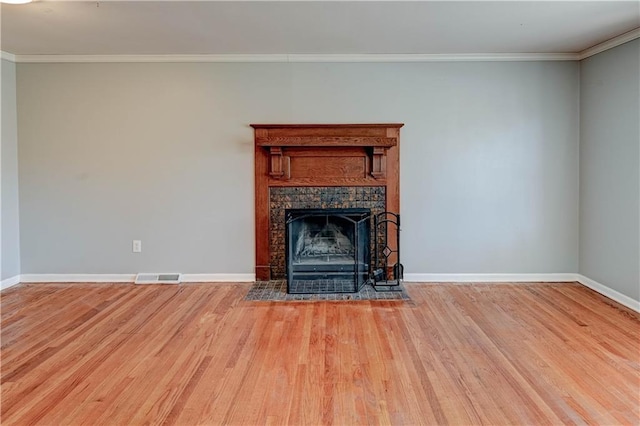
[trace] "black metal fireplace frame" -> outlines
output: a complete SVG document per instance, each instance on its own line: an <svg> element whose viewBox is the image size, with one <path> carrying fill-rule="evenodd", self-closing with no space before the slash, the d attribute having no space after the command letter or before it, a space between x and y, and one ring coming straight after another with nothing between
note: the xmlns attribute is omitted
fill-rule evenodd
<svg viewBox="0 0 640 426"><path fill-rule="evenodd" d="M378 214L374 215L374 230L376 237L381 236L381 240L376 241L373 260L373 270L371 284L376 291L401 291L400 285L403 279L404 271L404 267L400 261L400 214L392 212L383 212ZM395 236L395 244L391 245L389 243L392 239ZM391 261L395 256L395 262Z"/></svg>
<svg viewBox="0 0 640 426"><path fill-rule="evenodd" d="M291 223L308 217L325 216L331 216L340 217L354 224L354 250L353 285L350 289L348 284L346 290L335 289L326 292L336 293L358 293L366 283L369 275L371 264L371 254L369 248L371 237L371 209L365 208L313 208L309 209L285 209L285 237L286 263L287 293L294 294L313 294L325 292L320 290L307 291L307 289L299 290L293 283L293 273L291 266L291 254L292 244L290 232L290 227ZM365 253L360 253L360 248L357 242L360 241L360 224L363 224L365 228L363 232L366 236L366 242L363 244ZM361 254L363 255L363 264L364 270L362 270L359 261ZM365 278L361 280L357 277L362 274ZM357 221L352 217L358 217Z"/></svg>

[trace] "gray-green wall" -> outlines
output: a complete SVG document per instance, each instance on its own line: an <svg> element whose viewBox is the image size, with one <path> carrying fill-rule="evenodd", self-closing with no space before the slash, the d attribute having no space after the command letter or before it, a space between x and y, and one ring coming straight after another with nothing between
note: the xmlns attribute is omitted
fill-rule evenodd
<svg viewBox="0 0 640 426"><path fill-rule="evenodd" d="M249 123L301 123L404 122L401 134L401 212L403 216L402 257L407 273L554 273L578 271L578 196L579 64L575 62L454 62L450 63L358 64L212 64L18 64L18 102L22 273L134 273L140 271L179 271L185 273L254 273L253 134ZM143 253L131 254L131 239L143 240Z"/></svg>
<svg viewBox="0 0 640 426"><path fill-rule="evenodd" d="M606 286L636 300L640 300L640 62L640 41L638 39L584 60L581 64L580 227L580 257L579 270L581 274Z"/></svg>
<svg viewBox="0 0 640 426"><path fill-rule="evenodd" d="M1 209L0 213L1 221L1 252L0 281L20 275L19 201L18 194L18 150L16 104L16 67L14 63L2 59L1 64L1 127L1 169Z"/></svg>

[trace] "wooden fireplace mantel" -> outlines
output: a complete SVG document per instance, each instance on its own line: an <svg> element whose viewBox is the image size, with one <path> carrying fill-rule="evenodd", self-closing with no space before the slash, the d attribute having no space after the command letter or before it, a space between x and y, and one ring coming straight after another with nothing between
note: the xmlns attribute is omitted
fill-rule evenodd
<svg viewBox="0 0 640 426"><path fill-rule="evenodd" d="M373 124L251 124L255 134L255 178L256 240L256 279L261 280L270 279L269 250L269 188L273 187L346 186L384 186L386 190L386 207L388 211L399 212L399 133L402 123L377 123Z"/></svg>
<svg viewBox="0 0 640 426"><path fill-rule="evenodd" d="M325 159L316 164L324 163L327 168L335 168L338 163L355 174L358 166L354 156L355 148L359 148L361 153L367 153L364 173L374 179L386 179L387 150L398 145L399 129L404 125L396 122L386 124L250 124L255 130L255 140L256 150L260 147L268 151L269 157L269 176L274 179L291 179L291 158L304 156L302 149L306 148L324 150L332 148L331 155L332 159L326 159L327 155L317 155ZM319 170L320 176L335 173L328 170ZM337 178L344 177L351 177L348 172L341 176L332 176Z"/></svg>

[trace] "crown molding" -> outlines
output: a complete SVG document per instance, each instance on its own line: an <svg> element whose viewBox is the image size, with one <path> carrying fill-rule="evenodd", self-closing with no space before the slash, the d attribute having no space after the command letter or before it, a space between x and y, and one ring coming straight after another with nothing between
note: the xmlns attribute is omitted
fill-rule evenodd
<svg viewBox="0 0 640 426"><path fill-rule="evenodd" d="M4 51L0 51L0 59L6 60L12 62L16 63L16 55Z"/></svg>
<svg viewBox="0 0 640 426"><path fill-rule="evenodd" d="M482 54L301 54L289 55L289 62L482 62L505 61L557 61L576 60L576 54L572 53L486 53Z"/></svg>
<svg viewBox="0 0 640 426"><path fill-rule="evenodd" d="M173 54L151 55L143 54L135 55L41 55L15 55L16 62L23 63L177 63L210 62L287 62L287 55L281 54L252 54L248 55L240 54L197 54L189 55Z"/></svg>
<svg viewBox="0 0 640 426"><path fill-rule="evenodd" d="M8 59L20 63L164 63L317 63L387 63L394 62L398 63L409 62L476 62L499 61L567 61L578 60L578 53L507 53L505 54L252 54L246 55L224 54L168 55L11 55L13 59Z"/></svg>
<svg viewBox="0 0 640 426"><path fill-rule="evenodd" d="M601 43L591 47L582 51L578 55L578 60L582 60L602 52L616 47L620 45L636 39L640 37L640 27L625 33Z"/></svg>
<svg viewBox="0 0 640 426"><path fill-rule="evenodd" d="M577 53L494 53L472 54L193 54L189 55L171 54L149 55L56 55L34 54L21 55L0 51L0 58L17 63L408 63L431 62L498 62L521 61L579 61L633 40L640 38L640 27L630 31Z"/></svg>

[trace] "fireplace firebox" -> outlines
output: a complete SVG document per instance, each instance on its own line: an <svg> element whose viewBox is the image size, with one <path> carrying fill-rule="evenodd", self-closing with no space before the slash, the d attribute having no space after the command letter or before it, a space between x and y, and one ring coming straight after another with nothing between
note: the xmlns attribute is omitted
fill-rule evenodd
<svg viewBox="0 0 640 426"><path fill-rule="evenodd" d="M287 209L285 213L286 225L286 251L287 289L288 293L349 293L358 292L367 280L370 268L370 234L371 210L363 208L350 208L346 209Z"/></svg>

